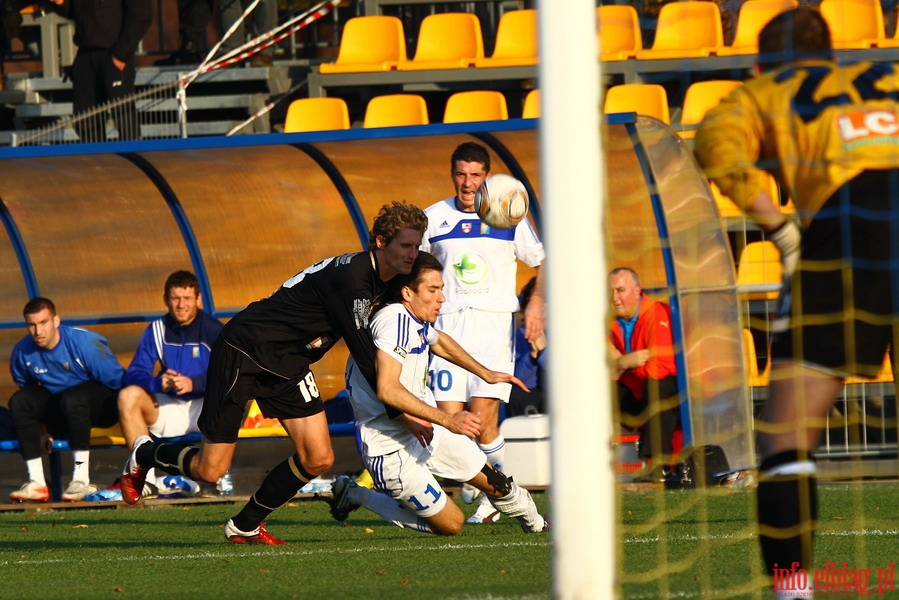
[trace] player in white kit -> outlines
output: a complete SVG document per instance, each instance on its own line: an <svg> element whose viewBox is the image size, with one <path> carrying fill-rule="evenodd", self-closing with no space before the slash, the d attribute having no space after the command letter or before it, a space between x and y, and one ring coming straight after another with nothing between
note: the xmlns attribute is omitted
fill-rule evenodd
<svg viewBox="0 0 899 600"><path fill-rule="evenodd" d="M350 357L347 367L347 386L362 441L363 459L375 482L375 491L359 486L347 476L338 477L333 487L332 514L340 522L361 505L399 526L440 535L455 535L462 530L464 516L456 504L450 502L434 475L469 483L481 491L495 509L517 520L525 532L543 531L547 526L529 493L488 463L486 456L470 438L451 432L442 425L452 419L451 415L438 409L426 381L430 350L493 383L504 382L524 386L513 376L487 369L478 363L450 337L432 327L445 298L443 294L442 265L430 254L421 251L409 276L399 289L400 299L376 312L371 323L371 330L377 351L377 394L373 391ZM409 415L410 402L427 421Z"/></svg>
<svg viewBox="0 0 899 600"><path fill-rule="evenodd" d="M525 336L528 341L538 339L544 332L543 272L544 248L529 221L525 219L514 228L505 230L492 228L483 223L474 211L475 192L490 173L490 154L478 143L466 142L457 147L451 156L451 173L456 194L427 208L428 224L420 249L432 253L445 266L446 300L435 327L450 335L478 361L490 369L507 373L514 373L515 312L519 310L516 276L518 259L536 270L536 285L524 314ZM482 418L482 430L477 440L491 464L499 470L504 470L505 441L499 431L499 407L501 402L508 402L511 388L508 384L492 384L435 356L430 365L430 385L440 408L451 413L468 409ZM499 512L483 497L477 511L469 518L468 523L489 523L499 518ZM477 494L476 490L463 488L463 500L471 502Z"/></svg>

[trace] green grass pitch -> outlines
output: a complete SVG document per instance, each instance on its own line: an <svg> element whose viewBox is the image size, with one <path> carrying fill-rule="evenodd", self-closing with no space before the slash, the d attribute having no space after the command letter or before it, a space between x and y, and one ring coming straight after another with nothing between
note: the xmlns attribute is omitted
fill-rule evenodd
<svg viewBox="0 0 899 600"><path fill-rule="evenodd" d="M401 599L539 599L552 597L551 535L526 535L508 518L491 525L467 526L459 537L443 538L415 533L390 526L363 509L351 514L346 526L331 520L325 502L304 500L292 502L273 514L266 527L290 543L280 547L227 545L221 525L240 508L232 504L185 504L142 508L0 512L0 598L29 597L78 599L127 598L204 598ZM771 598L760 576L761 566L754 528L754 494L750 491L669 491L637 489L618 494L618 564L610 556L609 577L615 576L621 599L691 598ZM816 566L845 562L852 568L883 568L899 554L899 482L823 484L820 491L820 523L816 546ZM547 494L535 493L540 509L547 508ZM899 591L886 590L881 598L899 598ZM474 507L462 505L467 515Z"/></svg>

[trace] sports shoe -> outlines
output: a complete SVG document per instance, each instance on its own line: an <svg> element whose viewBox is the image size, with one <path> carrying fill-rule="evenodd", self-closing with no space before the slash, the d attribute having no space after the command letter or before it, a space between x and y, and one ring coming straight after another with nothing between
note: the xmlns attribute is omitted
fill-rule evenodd
<svg viewBox="0 0 899 600"><path fill-rule="evenodd" d="M550 529L550 524L546 515L538 515L538 518L534 526L530 526L526 523L526 519L522 517L517 518L522 529L526 533L533 533L548 532Z"/></svg>
<svg viewBox="0 0 899 600"><path fill-rule="evenodd" d="M74 502L75 501L82 501L86 495L97 492L98 489L96 485L77 480L73 480L70 484L60 498L64 501Z"/></svg>
<svg viewBox="0 0 899 600"><path fill-rule="evenodd" d="M469 524L486 524L493 523L499 520L501 514L493 505L488 502L482 502L477 509L465 522Z"/></svg>
<svg viewBox="0 0 899 600"><path fill-rule="evenodd" d="M348 496L349 490L355 487L360 487L352 479L344 475L341 475L336 477L331 489L333 497L329 502L330 508L330 512L333 518L340 522L344 522L348 517L350 512L355 511L360 506L351 502Z"/></svg>
<svg viewBox="0 0 899 600"><path fill-rule="evenodd" d="M264 523L260 523L259 527L251 532L243 532L235 527L231 518L224 526L224 533L227 540L232 543L239 544L260 544L274 546L279 546L288 543L275 537L265 530Z"/></svg>
<svg viewBox="0 0 899 600"><path fill-rule="evenodd" d="M49 489L46 485L41 486L36 482L32 480L25 483L17 490L13 492L9 496L11 500L21 502L29 501L34 502L44 502L49 501L50 497Z"/></svg>
<svg viewBox="0 0 899 600"><path fill-rule="evenodd" d="M134 504L141 499L148 470L140 467L137 462L136 455L138 448L144 444L152 442L151 438L146 435L141 435L135 441L133 445L132 450L126 462L120 482L123 499L127 504Z"/></svg>
<svg viewBox="0 0 899 600"><path fill-rule="evenodd" d="M178 475L167 475L157 479L158 497L164 499L191 498L198 495L200 491L200 485L192 479ZM144 487L146 493L147 489L146 483ZM143 496L147 495L144 492Z"/></svg>
<svg viewBox="0 0 899 600"><path fill-rule="evenodd" d="M461 498L464 503L468 504L472 504L480 495L482 491L467 483L463 483L461 487Z"/></svg>

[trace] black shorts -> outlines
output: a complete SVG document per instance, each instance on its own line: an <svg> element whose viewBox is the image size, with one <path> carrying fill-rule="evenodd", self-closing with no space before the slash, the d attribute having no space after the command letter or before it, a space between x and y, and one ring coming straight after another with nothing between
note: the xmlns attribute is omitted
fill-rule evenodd
<svg viewBox="0 0 899 600"><path fill-rule="evenodd" d="M220 336L213 347L207 372L207 383L203 407L198 422L198 428L208 440L218 443L232 443L237 441L239 430L243 422L246 406L250 400L255 399L263 415L268 418L284 419L308 417L323 412L324 406L312 372L307 368L304 375L290 379L276 375L260 367L243 352L228 343Z"/></svg>
<svg viewBox="0 0 899 600"><path fill-rule="evenodd" d="M816 214L803 234L800 265L793 279L789 329L773 336L772 360L790 360L812 366L819 366L838 376L854 375L872 377L880 370L886 349L894 342L898 312L895 301L899 298L899 170L865 171L834 193Z"/></svg>

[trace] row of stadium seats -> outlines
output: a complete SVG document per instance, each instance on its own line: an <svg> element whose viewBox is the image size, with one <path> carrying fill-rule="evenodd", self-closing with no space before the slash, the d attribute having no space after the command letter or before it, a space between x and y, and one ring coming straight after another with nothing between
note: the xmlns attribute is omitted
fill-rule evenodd
<svg viewBox="0 0 899 600"><path fill-rule="evenodd" d="M398 17L379 15L360 16L350 19L345 25L336 60L320 64L320 73L370 72L394 70L405 71L475 67L480 68L535 65L537 61L536 11L532 9L505 12L498 23L494 53L486 58L480 22L475 14L454 12L429 15L422 20L418 34L416 51L412 60L407 57L406 38L402 22Z"/></svg>
<svg viewBox="0 0 899 600"><path fill-rule="evenodd" d="M637 11L630 5L606 5L597 8L598 32L601 42L601 60L688 58L753 54L758 52L757 38L760 30L777 14L798 6L797 0L747 0L741 4L737 17L734 39L730 46L724 43L721 14L717 4L702 0L690 0L662 5L659 13L654 40L650 48L644 48ZM899 37L887 37L881 0L821 0L820 10L831 29L834 49L892 48L899 47Z"/></svg>
<svg viewBox="0 0 899 600"><path fill-rule="evenodd" d="M284 133L348 129L352 126L346 101L338 97L298 98L289 105L284 126ZM390 94L373 97L367 104L363 122L363 128L388 127L411 125L426 125L430 122L425 99L419 94ZM476 90L453 93L447 100L442 123L454 123L499 120L509 119L509 113L505 97L501 92L492 90ZM522 118L535 118L539 116L539 90L533 90L525 97Z"/></svg>

